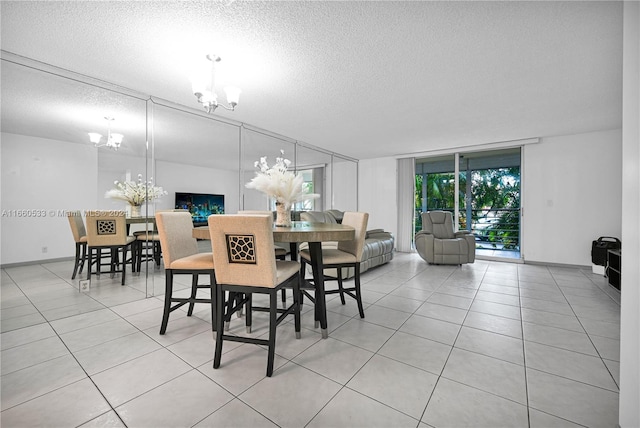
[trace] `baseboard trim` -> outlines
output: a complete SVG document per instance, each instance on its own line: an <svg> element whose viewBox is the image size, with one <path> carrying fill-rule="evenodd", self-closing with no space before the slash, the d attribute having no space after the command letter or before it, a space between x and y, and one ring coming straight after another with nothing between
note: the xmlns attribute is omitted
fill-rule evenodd
<svg viewBox="0 0 640 428"><path fill-rule="evenodd" d="M1 269L18 267L36 265L46 263L58 262L67 261L73 261L76 259L73 257L63 257L61 258L45 259L39 260L22 262L5 264L0 265Z"/></svg>

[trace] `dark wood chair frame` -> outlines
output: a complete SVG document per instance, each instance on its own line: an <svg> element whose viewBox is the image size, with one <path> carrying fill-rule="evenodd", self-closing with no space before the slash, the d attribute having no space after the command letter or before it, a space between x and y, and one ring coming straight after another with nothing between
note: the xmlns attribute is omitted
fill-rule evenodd
<svg viewBox="0 0 640 428"><path fill-rule="evenodd" d="M276 327L289 315L294 313L296 338L300 338L301 333L300 305L300 277L299 272L272 288L226 284L218 284L217 291L217 321L220 326L230 321L233 313L238 312L246 305L245 324L249 333L251 331L252 319L252 311L269 312L269 334L268 339L263 339L230 335L224 333L224 329L219 329L216 336L216 343L213 368L219 368L221 360L223 341L227 340L237 342L264 345L268 346L267 377L272 376L275 356ZM286 288L293 288L293 303L287 308L278 308L278 292ZM252 297L254 293L269 295L270 307L252 307ZM225 302L224 295L229 292L228 298Z"/></svg>
<svg viewBox="0 0 640 428"><path fill-rule="evenodd" d="M170 313L183 306L189 304L187 316L192 316L195 303L207 303L211 305L212 315L212 330L216 331L217 320L216 315L216 287L215 270L209 269L165 269L165 294L163 316L160 331L161 336L165 334L167 327ZM192 288L191 295L186 298L173 297L173 279L174 275L184 275L192 275ZM211 294L211 298L196 298L198 289L204 289L209 287ZM209 275L210 279L210 284L198 284L199 275Z"/></svg>

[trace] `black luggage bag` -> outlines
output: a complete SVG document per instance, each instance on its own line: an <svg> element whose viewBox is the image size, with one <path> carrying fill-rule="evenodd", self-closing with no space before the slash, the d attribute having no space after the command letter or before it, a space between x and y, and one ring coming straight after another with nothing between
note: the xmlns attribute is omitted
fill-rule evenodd
<svg viewBox="0 0 640 428"><path fill-rule="evenodd" d="M608 250L621 249L621 241L614 237L603 237L605 236L597 238L599 239L592 241L592 247L591 251L592 263L596 265L606 266L607 262L607 254Z"/></svg>

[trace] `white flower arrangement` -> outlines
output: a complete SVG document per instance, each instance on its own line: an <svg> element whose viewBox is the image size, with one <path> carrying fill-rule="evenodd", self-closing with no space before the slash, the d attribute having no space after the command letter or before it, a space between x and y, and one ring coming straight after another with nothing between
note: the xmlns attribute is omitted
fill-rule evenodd
<svg viewBox="0 0 640 428"><path fill-rule="evenodd" d="M128 181L121 182L117 181L114 182L116 188L109 190L105 193L105 198L111 198L125 201L132 206L139 206L143 204L145 200L151 201L168 194L162 187L154 186L151 180L145 183L142 179L142 174L138 174L138 182Z"/></svg>
<svg viewBox="0 0 640 428"><path fill-rule="evenodd" d="M262 192L275 199L277 203L284 204L290 206L297 202L318 198L319 194L304 193L303 188L304 179L301 173L296 174L287 169L292 162L284 157L284 151L280 150L281 156L276 158L276 162L271 168L267 163L267 157L261 157L260 160L255 162L254 166L260 170L252 180L244 186L248 188L255 189Z"/></svg>

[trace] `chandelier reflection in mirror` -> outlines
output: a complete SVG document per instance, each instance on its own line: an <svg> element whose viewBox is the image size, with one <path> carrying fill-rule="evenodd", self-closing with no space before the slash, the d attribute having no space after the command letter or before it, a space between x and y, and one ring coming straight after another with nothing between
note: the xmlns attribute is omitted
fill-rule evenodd
<svg viewBox="0 0 640 428"><path fill-rule="evenodd" d="M107 120L108 133L105 141L102 141L103 136L98 133L88 133L90 142L94 143L95 148L102 147L106 147L115 151L121 146L123 139L123 135L118 133L111 133L111 122L114 121L114 117L108 117L108 116L104 118Z"/></svg>
<svg viewBox="0 0 640 428"><path fill-rule="evenodd" d="M207 113L213 113L219 105L228 110L233 111L238 103L241 91L238 87L228 86L224 88L229 106L223 104L218 102L215 90L215 81L216 63L220 62L221 58L213 53L206 56L206 60L202 60L193 74L192 79L192 89L194 94L197 98L198 102L202 104Z"/></svg>

